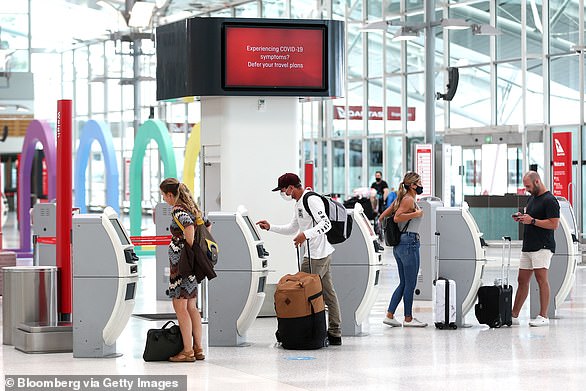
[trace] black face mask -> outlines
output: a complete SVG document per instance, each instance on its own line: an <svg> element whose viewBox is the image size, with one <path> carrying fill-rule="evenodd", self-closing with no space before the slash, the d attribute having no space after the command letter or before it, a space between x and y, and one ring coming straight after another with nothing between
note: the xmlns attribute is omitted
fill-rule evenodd
<svg viewBox="0 0 586 391"><path fill-rule="evenodd" d="M379 182L383 179L381 178L375 178L376 183L377 182Z"/></svg>
<svg viewBox="0 0 586 391"><path fill-rule="evenodd" d="M417 186L415 190L416 190L416 194L419 195L421 195L423 192L423 187L421 186Z"/></svg>

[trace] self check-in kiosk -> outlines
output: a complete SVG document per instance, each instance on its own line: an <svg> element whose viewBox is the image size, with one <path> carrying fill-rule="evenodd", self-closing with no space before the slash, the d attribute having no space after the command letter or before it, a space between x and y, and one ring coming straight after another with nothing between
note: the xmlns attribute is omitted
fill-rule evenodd
<svg viewBox="0 0 586 391"><path fill-rule="evenodd" d="M56 237L56 203L38 203L33 206L31 214L31 225L33 236L33 261L34 265L43 266L56 266L56 245L46 243L38 238L51 237Z"/></svg>
<svg viewBox="0 0 586 391"><path fill-rule="evenodd" d="M432 300L432 288L435 271L436 239L435 237L436 227L436 212L437 208L443 207L443 203L440 198L434 197L424 197L417 202L419 207L423 212L421 224L419 224L420 250L420 269L418 275L417 283L415 291L415 298L418 300Z"/></svg>
<svg viewBox="0 0 586 391"><path fill-rule="evenodd" d="M208 217L212 224L212 233L219 246L218 264L214 267L218 277L208 283L208 346L241 346L246 345L246 333L259 313L265 296L264 290L268 273L268 254L254 224L250 219L247 210L241 205L236 212L210 212Z"/></svg>
<svg viewBox="0 0 586 391"><path fill-rule="evenodd" d="M557 197L560 207L560 217L558 229L554 230L554 238L556 246L555 252L552 257L548 274L548 278L550 286L550 297L547 317L551 318L556 318L556 312L560 305L565 301L574 285L576 268L581 259L581 253L579 248L578 233L577 225L571 204L563 197ZM530 284L530 314L531 318L535 318L540 312L540 305L539 288L535 278L532 278Z"/></svg>
<svg viewBox="0 0 586 391"><path fill-rule="evenodd" d="M138 278L138 260L128 234L120 222L116 213L111 207L107 207L102 214L82 214L73 216L72 225L73 269L73 357L116 357L116 340L126 325L134 307Z"/></svg>
<svg viewBox="0 0 586 391"><path fill-rule="evenodd" d="M468 206L465 202L461 207L441 207L436 209L436 228L440 234L439 241L439 276L454 280L456 285L456 323L458 327L464 327L464 317L475 304L478 288L483 284L481 280L486 259L484 248L485 244L480 231L473 217L469 211Z"/></svg>
<svg viewBox="0 0 586 391"><path fill-rule="evenodd" d="M379 289L380 274L382 266L382 257L383 247L378 243L378 239L360 204L356 204L349 212L353 217L354 222L352 233L346 241L337 245L332 260L331 269L337 295L339 301L342 320L342 336L357 336L366 335L362 328L376 299Z"/></svg>
<svg viewBox="0 0 586 391"><path fill-rule="evenodd" d="M156 249L156 300L170 300L169 296L166 293L169 286L170 268L169 259L168 246L158 245ZM171 212L173 207L163 201L155 206L154 217L156 229L156 236L162 236L171 235L170 230L170 223L172 220Z"/></svg>

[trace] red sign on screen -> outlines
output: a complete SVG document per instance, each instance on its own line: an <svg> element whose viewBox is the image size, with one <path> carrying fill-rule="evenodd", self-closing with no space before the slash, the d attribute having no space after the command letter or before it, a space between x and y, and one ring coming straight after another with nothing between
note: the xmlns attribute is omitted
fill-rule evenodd
<svg viewBox="0 0 586 391"><path fill-rule="evenodd" d="M228 88L248 87L321 89L326 88L324 81L324 31L323 27L315 28L288 28L225 26L225 79L224 86Z"/></svg>
<svg viewBox="0 0 586 391"><path fill-rule="evenodd" d="M571 203L573 202L570 190L572 179L572 132L564 132L562 133L553 133L552 137L553 175L553 194L556 196L561 196L566 198Z"/></svg>

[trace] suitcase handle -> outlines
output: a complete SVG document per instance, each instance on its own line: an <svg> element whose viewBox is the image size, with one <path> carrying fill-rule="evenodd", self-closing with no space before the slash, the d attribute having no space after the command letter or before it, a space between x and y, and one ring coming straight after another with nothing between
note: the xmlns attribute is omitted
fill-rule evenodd
<svg viewBox="0 0 586 391"><path fill-rule="evenodd" d="M300 247L302 246L297 246L296 249L297 256L298 270L301 271L301 263L300 258L301 260L300 253ZM311 275L311 260L309 243L309 239L306 239L308 252L308 256L309 272Z"/></svg>
<svg viewBox="0 0 586 391"><path fill-rule="evenodd" d="M435 242L436 246L435 253L435 257L436 275L436 281L439 280L439 248L440 234L439 232L435 232Z"/></svg>
<svg viewBox="0 0 586 391"><path fill-rule="evenodd" d="M503 242L502 259L501 272L501 287L509 287L509 275L511 259L511 236L502 236ZM505 252L508 244L508 258L506 278L506 285L505 282L504 270L505 268Z"/></svg>

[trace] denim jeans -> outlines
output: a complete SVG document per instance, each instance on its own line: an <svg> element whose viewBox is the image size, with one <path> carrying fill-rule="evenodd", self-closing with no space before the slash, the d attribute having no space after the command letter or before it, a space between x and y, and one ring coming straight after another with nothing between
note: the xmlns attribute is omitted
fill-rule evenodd
<svg viewBox="0 0 586 391"><path fill-rule="evenodd" d="M412 308L413 300L420 264L420 242L417 234L412 232L401 233L401 239L399 244L393 248L393 253L397 263L400 282L393 294L388 308L388 312L394 313L402 298L404 302L404 316L412 316Z"/></svg>

